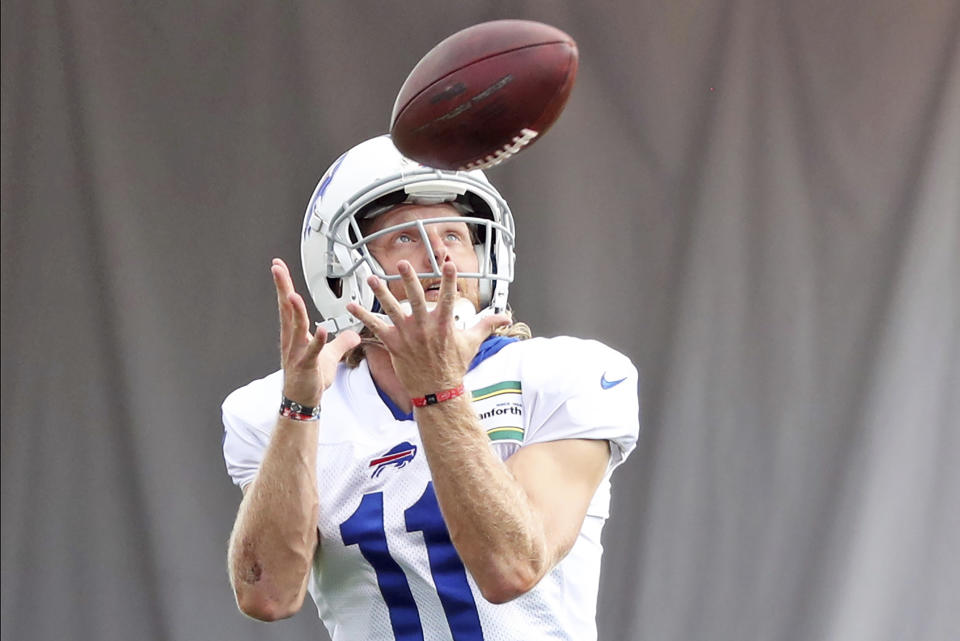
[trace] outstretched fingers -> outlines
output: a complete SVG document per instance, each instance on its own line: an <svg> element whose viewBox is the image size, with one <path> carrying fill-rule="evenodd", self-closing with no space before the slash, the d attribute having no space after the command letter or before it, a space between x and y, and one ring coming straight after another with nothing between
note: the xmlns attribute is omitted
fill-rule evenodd
<svg viewBox="0 0 960 641"><path fill-rule="evenodd" d="M271 266L271 271L278 297L278 302L282 303L289 295L295 291L293 285L289 270L285 263L280 258L273 258Z"/></svg>
<svg viewBox="0 0 960 641"><path fill-rule="evenodd" d="M305 350L305 358L308 360L313 361L317 359L321 351L325 347L327 336L327 332L324 328L317 326Z"/></svg>
<svg viewBox="0 0 960 641"><path fill-rule="evenodd" d="M401 321L404 315L399 303L387 286L386 281L376 276L370 276L367 281L378 301L383 311L395 324Z"/></svg>
<svg viewBox="0 0 960 641"><path fill-rule="evenodd" d="M452 319L454 306L457 299L457 272L456 265L452 262L445 262L441 268L441 280L438 304L436 310L437 315L441 322L445 322Z"/></svg>
<svg viewBox="0 0 960 641"><path fill-rule="evenodd" d="M302 297L295 292L291 292L288 296L288 300L291 310L291 321L294 340L301 339L308 341L312 338L309 332L309 319L305 303Z"/></svg>
<svg viewBox="0 0 960 641"><path fill-rule="evenodd" d="M289 298L294 291L288 269L282 260L276 258L272 260L271 271L277 295L277 303L279 316L281 337L281 347L286 353L293 335L292 331L293 311Z"/></svg>
<svg viewBox="0 0 960 641"><path fill-rule="evenodd" d="M304 299L295 291L287 266L282 260L276 258L272 260L271 271L277 293L281 327L281 339L282 359L285 367L291 359L306 363L315 362L316 358L326 341L327 335L326 331L319 328L311 335L308 313Z"/></svg>
<svg viewBox="0 0 960 641"><path fill-rule="evenodd" d="M355 303L348 303L347 308L348 312L363 323L377 338L381 338L381 334L388 326L387 324L371 312L361 307Z"/></svg>
<svg viewBox="0 0 960 641"><path fill-rule="evenodd" d="M398 263L397 267L400 274L406 291L407 299L411 306L412 315L417 319L421 321L425 319L427 314L425 297L423 286L418 277L416 272L412 266L408 261L403 260Z"/></svg>

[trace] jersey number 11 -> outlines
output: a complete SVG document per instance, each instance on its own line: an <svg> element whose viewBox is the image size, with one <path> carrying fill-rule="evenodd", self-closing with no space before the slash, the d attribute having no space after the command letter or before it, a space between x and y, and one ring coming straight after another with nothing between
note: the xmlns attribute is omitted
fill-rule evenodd
<svg viewBox="0 0 960 641"><path fill-rule="evenodd" d="M428 483L422 495L404 514L407 532L422 532L434 583L454 641L483 641L483 635L475 602L467 580L466 571L451 541L440 511L432 483ZM339 527L345 545L358 545L362 556L374 568L381 593L387 608L396 641L423 641L423 630L418 610L406 577L398 563L390 556L383 520L383 492L364 494L357 510Z"/></svg>

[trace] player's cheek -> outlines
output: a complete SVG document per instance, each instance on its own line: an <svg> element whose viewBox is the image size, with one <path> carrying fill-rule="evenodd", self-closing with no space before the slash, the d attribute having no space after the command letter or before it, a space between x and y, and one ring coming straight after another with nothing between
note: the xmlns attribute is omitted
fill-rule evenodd
<svg viewBox="0 0 960 641"><path fill-rule="evenodd" d="M457 258L455 262L458 268L458 272L475 272L479 269L479 265L476 253L473 246L467 245L459 248L456 254Z"/></svg>
<svg viewBox="0 0 960 641"><path fill-rule="evenodd" d="M405 286L401 280L392 280L388 282L388 289L398 301L406 300L407 298Z"/></svg>
<svg viewBox="0 0 960 641"><path fill-rule="evenodd" d="M479 281L472 279L458 279L458 285L461 296L472 302L475 308L479 311Z"/></svg>

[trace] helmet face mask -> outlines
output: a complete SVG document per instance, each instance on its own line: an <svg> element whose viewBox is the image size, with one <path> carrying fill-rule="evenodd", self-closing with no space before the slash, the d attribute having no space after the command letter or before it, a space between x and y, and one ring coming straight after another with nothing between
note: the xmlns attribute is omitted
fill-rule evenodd
<svg viewBox="0 0 960 641"><path fill-rule="evenodd" d="M478 260L478 271L459 273L457 278L476 278L479 282L479 316L504 311L507 307L508 287L513 278L514 252L514 225L512 215L504 199L479 171L457 172L428 168L401 156L386 135L360 144L341 156L322 177L307 207L301 238L301 258L308 288L316 306L325 319L323 326L331 333L360 327L362 323L346 311L346 304L353 302L374 313L379 312L379 306L366 280L371 274L387 280L399 279L398 275L387 273L370 251L369 241L401 229L417 230L427 244L427 227L433 224L454 221L466 223L472 231ZM414 220L367 233L367 222L397 206L406 203L425 205L448 203L463 215ZM440 266L431 253L431 272L418 273L421 278L440 277Z"/></svg>

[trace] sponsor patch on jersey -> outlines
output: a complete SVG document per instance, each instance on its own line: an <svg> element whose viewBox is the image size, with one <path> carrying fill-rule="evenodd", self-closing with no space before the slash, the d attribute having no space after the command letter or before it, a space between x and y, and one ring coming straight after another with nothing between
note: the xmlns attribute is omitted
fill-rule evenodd
<svg viewBox="0 0 960 641"><path fill-rule="evenodd" d="M486 431L491 441L513 441L519 443L523 443L524 433L523 407L522 400L522 387L520 381L504 381L471 392L475 410L482 425Z"/></svg>
<svg viewBox="0 0 960 641"><path fill-rule="evenodd" d="M395 446L381 456L373 459L369 463L369 467L374 468L371 478L376 478L385 469L392 466L398 468L402 468L416 457L417 450L417 446L405 441Z"/></svg>

